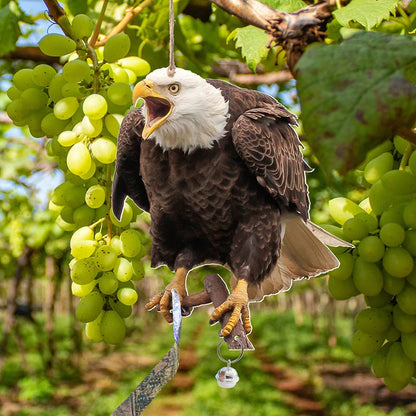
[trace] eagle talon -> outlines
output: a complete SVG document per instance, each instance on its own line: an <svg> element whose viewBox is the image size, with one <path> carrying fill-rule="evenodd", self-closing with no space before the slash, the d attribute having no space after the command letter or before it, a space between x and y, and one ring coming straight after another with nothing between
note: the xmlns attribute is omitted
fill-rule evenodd
<svg viewBox="0 0 416 416"><path fill-rule="evenodd" d="M232 310L231 315L226 324L221 331L221 336L228 336L232 331L239 321L241 315L244 329L246 333L250 333L252 329L250 319L247 289L248 283L244 280L239 280L233 292L228 297L225 302L218 306L211 315L210 320L210 325L216 322L227 312Z"/></svg>
<svg viewBox="0 0 416 416"><path fill-rule="evenodd" d="M167 285L164 291L158 294L152 298L152 300L145 305L145 310L150 310L156 307L161 313L168 323L172 323L173 319L171 311L172 305L172 294L171 290L174 289L178 293L181 304L183 299L183 298L187 296L186 283L185 285L186 280L187 270L183 268L179 268L176 272L175 276L171 283Z"/></svg>

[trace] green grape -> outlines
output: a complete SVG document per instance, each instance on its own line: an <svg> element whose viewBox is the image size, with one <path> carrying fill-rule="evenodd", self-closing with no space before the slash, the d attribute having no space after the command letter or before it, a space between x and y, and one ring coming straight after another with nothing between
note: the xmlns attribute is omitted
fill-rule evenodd
<svg viewBox="0 0 416 416"><path fill-rule="evenodd" d="M56 220L56 222L61 229L65 231L72 231L76 228L74 224L66 222L67 221L63 220L61 216L59 215Z"/></svg>
<svg viewBox="0 0 416 416"><path fill-rule="evenodd" d="M383 378L387 373L387 364L386 366L387 357L390 347L392 344L390 343L386 343L380 348L376 351L373 357L371 368L374 375L378 378Z"/></svg>
<svg viewBox="0 0 416 416"><path fill-rule="evenodd" d="M358 248L358 253L362 259L368 262L375 263L382 259L385 252L385 247L382 241L376 236L367 236L359 243Z"/></svg>
<svg viewBox="0 0 416 416"><path fill-rule="evenodd" d="M407 385L410 381L414 373L415 368L412 360L406 355L400 342L394 342L390 347L386 359L386 363L387 375L397 382L401 384Z"/></svg>
<svg viewBox="0 0 416 416"><path fill-rule="evenodd" d="M361 310L356 316L355 319L355 324L356 328L364 332L371 334L380 334L385 332L390 326L392 322L392 314L388 310L380 308L369 308Z"/></svg>
<svg viewBox="0 0 416 416"><path fill-rule="evenodd" d="M63 69L62 74L66 81L72 83L77 83L87 78L90 73L91 69L87 62L77 59L68 62L64 65Z"/></svg>
<svg viewBox="0 0 416 416"><path fill-rule="evenodd" d="M103 336L101 332L101 325L102 319L104 315L104 311L101 311L98 317L94 320L90 322L87 322L85 326L85 333L88 339L93 342L100 342L103 340Z"/></svg>
<svg viewBox="0 0 416 416"><path fill-rule="evenodd" d="M20 91L24 91L24 90L32 87L36 87L36 84L34 83L32 75L33 75L33 70L28 68L25 68L18 71L13 75L12 82Z"/></svg>
<svg viewBox="0 0 416 416"><path fill-rule="evenodd" d="M378 295L373 296L369 296L365 295L365 301L367 305L371 307L378 308L385 306L389 304L393 298L393 296L382 290Z"/></svg>
<svg viewBox="0 0 416 416"><path fill-rule="evenodd" d="M121 68L127 73L128 77L128 82L129 84L133 84L137 81L137 77L135 73L129 69L127 68Z"/></svg>
<svg viewBox="0 0 416 416"><path fill-rule="evenodd" d="M380 293L383 287L383 277L381 272L379 268L373 263L367 262L361 258L357 258L354 266L353 275L353 280L356 287L359 291L365 295L370 296L374 296Z"/></svg>
<svg viewBox="0 0 416 416"><path fill-rule="evenodd" d="M404 207L403 212L403 220L405 225L410 228L416 229L416 200L414 199L406 204Z"/></svg>
<svg viewBox="0 0 416 416"><path fill-rule="evenodd" d="M94 176L96 169L96 165L93 159L91 159L91 165L89 170L84 174L80 175L80 176L83 180L87 180L92 178Z"/></svg>
<svg viewBox="0 0 416 416"><path fill-rule="evenodd" d="M107 114L104 120L105 124L105 125L110 134L115 137L118 137L119 131L123 117L121 114Z"/></svg>
<svg viewBox="0 0 416 416"><path fill-rule="evenodd" d="M129 257L135 257L140 252L141 248L141 237L139 232L133 229L129 229L122 232L120 236L121 245L121 249L124 256Z"/></svg>
<svg viewBox="0 0 416 416"><path fill-rule="evenodd" d="M129 77L127 73L124 69L117 65L111 64L111 76L115 82L119 82L121 83L128 84L129 82Z"/></svg>
<svg viewBox="0 0 416 416"><path fill-rule="evenodd" d="M52 141L51 143L53 154L60 157L61 156L66 156L66 152L67 153L63 146L62 147L55 136L53 139L52 137Z"/></svg>
<svg viewBox="0 0 416 416"><path fill-rule="evenodd" d="M145 273L143 262L137 259L132 259L131 262L133 269L133 273L132 280L136 281L141 279L144 277Z"/></svg>
<svg viewBox="0 0 416 416"><path fill-rule="evenodd" d="M340 197L329 200L329 211L332 218L337 222L342 225L349 219L360 213L365 213L365 211L352 201L347 198L341 197Z"/></svg>
<svg viewBox="0 0 416 416"><path fill-rule="evenodd" d="M84 175L88 172L90 168L92 163L90 153L89 151L83 142L78 142L71 147L68 153L67 157L67 161L68 169L73 173L80 176Z"/></svg>
<svg viewBox="0 0 416 416"><path fill-rule="evenodd" d="M385 292L391 295L396 295L400 293L403 289L405 285L406 281L406 280L402 278L398 278L394 277L389 274L384 270L383 273L383 280L384 278L383 288Z"/></svg>
<svg viewBox="0 0 416 416"><path fill-rule="evenodd" d="M378 222L377 217L373 214L369 214L366 212L364 213L358 213L354 218L359 220L365 223L369 232L373 232L374 231L378 228ZM368 197L366 200L369 202ZM359 206L364 209L361 205ZM371 206L370 209L371 211Z"/></svg>
<svg viewBox="0 0 416 416"><path fill-rule="evenodd" d="M151 68L148 62L145 60L141 58L133 56L129 56L121 59L120 58L118 62L124 69L128 69L134 72L136 76L141 77L142 77L146 75L150 72Z"/></svg>
<svg viewBox="0 0 416 416"><path fill-rule="evenodd" d="M71 39L65 36L58 34L48 34L42 38L39 42L39 47L44 54L50 56L61 56L66 55L72 52L76 49L76 43Z"/></svg>
<svg viewBox="0 0 416 416"><path fill-rule="evenodd" d="M59 134L57 141L63 146L66 147L70 147L79 141L81 139L72 131L64 131Z"/></svg>
<svg viewBox="0 0 416 416"><path fill-rule="evenodd" d="M416 177L410 173L404 170L391 170L383 175L381 179L383 185L389 193L396 195L408 194L416 192Z"/></svg>
<svg viewBox="0 0 416 416"><path fill-rule="evenodd" d="M367 226L365 222L356 217L354 217L347 220L343 225L343 232L347 239L351 241L356 240L361 240L368 235L369 231Z"/></svg>
<svg viewBox="0 0 416 416"><path fill-rule="evenodd" d="M74 223L78 226L86 226L91 224L94 220L95 214L95 210L89 207L85 204L75 209L73 213L73 219Z"/></svg>
<svg viewBox="0 0 416 416"><path fill-rule="evenodd" d="M350 277L352 273L354 265L354 260L353 256L349 253L343 253L337 256L337 257L340 263L340 266L336 269L333 270L329 273L332 278L344 280Z"/></svg>
<svg viewBox="0 0 416 416"><path fill-rule="evenodd" d="M394 146L397 151L402 155L404 154L406 150L409 143L408 141L399 136L395 136L393 140Z"/></svg>
<svg viewBox="0 0 416 416"><path fill-rule="evenodd" d="M27 120L28 125L30 133L33 137L35 137L39 138L44 136L44 133L41 128L41 122L44 116L45 115L46 115L48 111L44 109L41 110L33 113L32 113Z"/></svg>
<svg viewBox="0 0 416 416"><path fill-rule="evenodd" d="M137 302L138 298L138 297L137 293L135 289L127 288L122 288L117 291L117 296L120 302L121 302L126 305L132 305Z"/></svg>
<svg viewBox="0 0 416 416"><path fill-rule="evenodd" d="M103 118L107 112L108 106L106 100L102 95L98 94L91 94L84 100L83 107L84 114L91 119L95 120Z"/></svg>
<svg viewBox="0 0 416 416"><path fill-rule="evenodd" d="M77 98L73 97L66 97L61 99L55 104L54 109L54 116L60 120L66 120L70 118L74 115L78 108L79 104Z"/></svg>
<svg viewBox="0 0 416 416"><path fill-rule="evenodd" d="M114 266L114 271L115 275L119 281L123 282L127 282L128 281L132 278L133 272L133 268L131 263L126 259L121 257L122 258L117 258L117 259Z"/></svg>
<svg viewBox="0 0 416 416"><path fill-rule="evenodd" d="M77 319L81 322L85 323L93 321L98 317L101 312L104 305L104 299L98 291L94 291L89 294L81 298L77 306L75 311Z"/></svg>
<svg viewBox="0 0 416 416"><path fill-rule="evenodd" d="M372 354L378 350L384 341L384 337L379 334L375 335L366 333L358 329L354 334L352 338L351 350L358 356L363 357L368 356Z"/></svg>
<svg viewBox="0 0 416 416"><path fill-rule="evenodd" d="M404 240L405 236L405 231L401 225L393 222L392 223L388 223L383 226L380 231L380 238L385 245L389 247L396 247L402 244Z"/></svg>
<svg viewBox="0 0 416 416"><path fill-rule="evenodd" d="M401 247L394 247L388 249L385 254L383 258L383 266L386 271L391 275L395 277L401 278L405 277L410 274L413 268L414 264L413 258L409 252L405 249Z"/></svg>
<svg viewBox="0 0 416 416"><path fill-rule="evenodd" d="M84 116L81 123L82 131L85 135L92 138L97 136L101 133L103 126L103 124L102 119L96 119L98 120L91 119L87 116Z"/></svg>
<svg viewBox="0 0 416 416"><path fill-rule="evenodd" d="M406 277L407 282L411 284L414 287L416 287L416 268L414 268L410 274Z"/></svg>
<svg viewBox="0 0 416 416"><path fill-rule="evenodd" d="M364 172L364 177L369 184L373 184L379 180L385 173L393 169L393 155L389 152L385 152L383 153L367 163Z"/></svg>
<svg viewBox="0 0 416 416"><path fill-rule="evenodd" d="M21 96L21 92L18 88L13 85L7 90L7 95L12 101L17 99Z"/></svg>
<svg viewBox="0 0 416 416"><path fill-rule="evenodd" d="M121 244L120 237L116 235L115 235L111 238L110 245L116 253L118 257L122 252L121 251Z"/></svg>
<svg viewBox="0 0 416 416"><path fill-rule="evenodd" d="M94 185L89 188L88 189L85 195L85 201L88 206L95 209L100 207L105 202L106 192L105 194L105 189L103 186L99 185Z"/></svg>
<svg viewBox="0 0 416 416"><path fill-rule="evenodd" d="M96 159L100 162L104 164L109 164L114 162L116 158L116 153L117 149L115 143L110 139L105 137L101 137L94 140L90 147L92 153Z"/></svg>
<svg viewBox="0 0 416 416"><path fill-rule="evenodd" d="M48 87L51 81L55 76L57 74L55 69L49 65L45 64L40 64L33 68L32 77L33 82L38 86L43 87Z"/></svg>
<svg viewBox="0 0 416 416"><path fill-rule="evenodd" d="M109 344L116 344L121 343L124 339L126 330L124 321L116 311L110 310L104 312L100 328L104 341Z"/></svg>
<svg viewBox="0 0 416 416"><path fill-rule="evenodd" d="M416 361L416 332L411 332L413 333L403 333L401 336L401 340L404 353L406 354L408 358L414 361Z"/></svg>
<svg viewBox="0 0 416 416"><path fill-rule="evenodd" d="M369 191L369 200L371 205L372 211L375 215L381 215L388 208L391 203L391 200L388 192L384 186L381 180L380 180L373 184Z"/></svg>
<svg viewBox="0 0 416 416"><path fill-rule="evenodd" d="M106 272L98 279L98 283L100 291L105 294L108 295L115 293L118 288L119 281L118 281L113 272Z"/></svg>
<svg viewBox="0 0 416 416"><path fill-rule="evenodd" d="M62 98L63 98L62 89L66 82L65 78L60 74L57 74L51 81L48 88L48 94L52 101L56 103L58 101Z"/></svg>
<svg viewBox="0 0 416 416"><path fill-rule="evenodd" d="M400 332L405 333L410 333L416 331L416 315L409 315L402 311L399 305L395 305L393 309L393 324Z"/></svg>
<svg viewBox="0 0 416 416"><path fill-rule="evenodd" d="M124 33L118 33L108 39L104 46L103 57L105 61L110 62L114 62L126 56L129 51L130 47L130 38Z"/></svg>
<svg viewBox="0 0 416 416"><path fill-rule="evenodd" d="M63 208L64 207L55 204L50 200L48 204L48 209L51 211L59 214Z"/></svg>
<svg viewBox="0 0 416 416"><path fill-rule="evenodd" d="M84 203L85 189L84 187L75 185L71 183L68 183L68 186L65 186L65 190L66 192L64 196L64 201L65 201L64 205L67 205L73 208L76 208L80 206Z"/></svg>
<svg viewBox="0 0 416 416"><path fill-rule="evenodd" d="M74 210L72 207L66 206L61 210L61 213L60 213L63 220L70 223L73 223L73 214Z"/></svg>
<svg viewBox="0 0 416 416"><path fill-rule="evenodd" d="M386 386L389 390L393 392L397 392L404 389L408 384L408 382L406 381L399 381L391 377L387 374L386 375L384 378L384 382Z"/></svg>
<svg viewBox="0 0 416 416"><path fill-rule="evenodd" d="M102 219L106 217L107 213L107 207L104 203L102 206L95 210L95 215L94 220L97 221Z"/></svg>
<svg viewBox="0 0 416 416"><path fill-rule="evenodd" d="M94 240L94 232L90 227L84 226L83 226L73 233L73 234L70 241L70 245L72 246L72 243L79 242L81 242L85 240Z"/></svg>
<svg viewBox="0 0 416 416"><path fill-rule="evenodd" d="M416 288L408 284L403 289L396 297L397 302L401 310L406 313L410 315L416 315Z"/></svg>
<svg viewBox="0 0 416 416"><path fill-rule="evenodd" d="M52 137L64 131L67 124L67 121L58 119L54 114L55 113L49 113L42 119L41 123L41 127L44 132L48 137Z"/></svg>
<svg viewBox="0 0 416 416"><path fill-rule="evenodd" d="M29 114L29 110L25 105L23 100L19 98L11 102L7 105L6 111L10 118L16 123L18 121L24 121Z"/></svg>
<svg viewBox="0 0 416 416"><path fill-rule="evenodd" d="M112 270L114 266L117 259L117 254L114 249L107 245L98 248L95 253L95 259L96 265L99 270L106 271Z"/></svg>
<svg viewBox="0 0 416 416"><path fill-rule="evenodd" d="M71 284L71 290L72 294L78 297L83 297L87 295L92 292L92 291L95 287L97 282L96 280L92 280L92 281L86 284L80 284L74 282L74 280Z"/></svg>
<svg viewBox="0 0 416 416"><path fill-rule="evenodd" d="M337 279L330 276L328 280L328 289L332 296L337 300L345 300L357 295L359 292L356 287L354 283L352 278L348 278L343 280Z"/></svg>
<svg viewBox="0 0 416 416"><path fill-rule="evenodd" d="M27 89L22 92L20 97L23 101L26 107L31 110L38 110L46 107L48 102L48 98L47 94L42 91L38 88L32 88Z"/></svg>
<svg viewBox="0 0 416 416"><path fill-rule="evenodd" d="M392 324L388 330L384 333L385 338L389 341L393 342L398 340L401 336L401 332Z"/></svg>
<svg viewBox="0 0 416 416"><path fill-rule="evenodd" d="M410 168L411 172L415 175L416 175L416 150L414 150L410 156L408 163L408 165Z"/></svg>
<svg viewBox="0 0 416 416"><path fill-rule="evenodd" d="M73 19L71 23L71 33L74 39L78 40L79 39L88 38L92 34L94 27L94 22L90 18L90 17L84 14L77 14Z"/></svg>
<svg viewBox="0 0 416 416"><path fill-rule="evenodd" d="M131 105L132 103L132 92L129 85L122 83L114 83L108 88L107 93L108 98L115 104L120 106Z"/></svg>
<svg viewBox="0 0 416 416"><path fill-rule="evenodd" d="M90 283L97 275L99 271L93 258L83 258L77 260L73 265L71 272L71 280L78 284L83 285Z"/></svg>
<svg viewBox="0 0 416 416"><path fill-rule="evenodd" d="M62 97L72 97L81 98L85 95L85 91L83 91L80 85L76 83L71 82L67 82L61 87L61 91ZM80 107L79 107L78 111L82 108ZM82 110L81 113L83 115Z"/></svg>
<svg viewBox="0 0 416 416"><path fill-rule="evenodd" d="M121 301L116 301L110 300L110 304L114 311L116 311L122 318L126 318L130 316L132 312L132 306L130 305L126 305L120 302Z"/></svg>
<svg viewBox="0 0 416 416"><path fill-rule="evenodd" d="M110 210L110 218L113 224L120 227L125 227L129 225L133 217L133 211L131 207L126 203L125 202L123 209L120 221L115 217L113 212L114 211Z"/></svg>
<svg viewBox="0 0 416 416"><path fill-rule="evenodd" d="M396 223L404 227L404 222L402 217L403 207L400 205L394 205L382 213L379 222L380 228L389 223Z"/></svg>
<svg viewBox="0 0 416 416"><path fill-rule="evenodd" d="M75 242L71 245L71 254L74 258L79 259L86 258L92 256L97 246L97 242L93 240L87 240L83 241L79 241Z"/></svg>

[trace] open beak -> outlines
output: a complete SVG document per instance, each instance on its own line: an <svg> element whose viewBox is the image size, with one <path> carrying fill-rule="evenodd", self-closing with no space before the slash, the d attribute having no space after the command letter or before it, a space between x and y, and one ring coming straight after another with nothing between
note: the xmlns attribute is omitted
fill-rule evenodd
<svg viewBox="0 0 416 416"><path fill-rule="evenodd" d="M170 100L156 92L152 81L148 80L143 80L136 85L133 90L133 103L135 104L139 98L144 98L146 105L146 110L145 125L141 136L146 139L161 125L164 123L171 113L173 108L173 105Z"/></svg>

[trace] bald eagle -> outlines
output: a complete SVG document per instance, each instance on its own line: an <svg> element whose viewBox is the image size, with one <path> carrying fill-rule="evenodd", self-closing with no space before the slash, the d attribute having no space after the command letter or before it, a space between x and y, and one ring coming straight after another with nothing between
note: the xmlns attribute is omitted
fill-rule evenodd
<svg viewBox="0 0 416 416"><path fill-rule="evenodd" d="M296 125L295 116L273 98L257 91L243 89L223 81L203 78L187 70L176 69L173 76L163 67L152 72L133 89L133 100L144 99L143 106L130 111L123 120L118 138L116 166L113 183L112 206L115 216L120 219L125 199L128 195L139 207L151 214L150 232L152 237L151 267L166 265L176 273L172 282L146 305L147 310L157 306L166 319L171 322L171 289L175 288L182 298L187 295L186 276L194 267L212 263L224 265L232 271L232 291L227 300L212 312L210 322L214 323L227 311L232 310L230 319L221 332L223 336L228 335L241 317L246 333L251 332L248 302L261 300L265 296L289 289L293 280L315 276L338 267L338 260L323 242L332 245L343 245L342 241L309 222L309 200L305 174L309 169L302 157L299 139L292 126Z"/></svg>

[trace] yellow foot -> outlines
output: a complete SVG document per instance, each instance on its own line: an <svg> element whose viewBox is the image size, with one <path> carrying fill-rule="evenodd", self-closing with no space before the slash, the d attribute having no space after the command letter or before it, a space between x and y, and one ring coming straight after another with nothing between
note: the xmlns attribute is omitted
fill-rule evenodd
<svg viewBox="0 0 416 416"><path fill-rule="evenodd" d="M223 328L220 335L224 337L230 334L233 329L237 324L241 314L244 329L246 333L250 333L252 329L250 321L250 317L248 301L248 295L247 291L248 283L246 280L240 279L232 293L228 297L224 303L217 307L211 315L210 320L210 324L217 322L224 314L230 310L232 310L231 315L227 323Z"/></svg>
<svg viewBox="0 0 416 416"><path fill-rule="evenodd" d="M145 307L148 311L156 307L158 308L163 316L169 323L173 323L172 313L170 312L172 304L172 295L171 290L175 289L179 296L181 303L182 303L183 298L187 296L186 283L187 270L184 268L178 268L176 272L175 276L171 283L167 285L164 291L153 297L151 301L146 304Z"/></svg>

